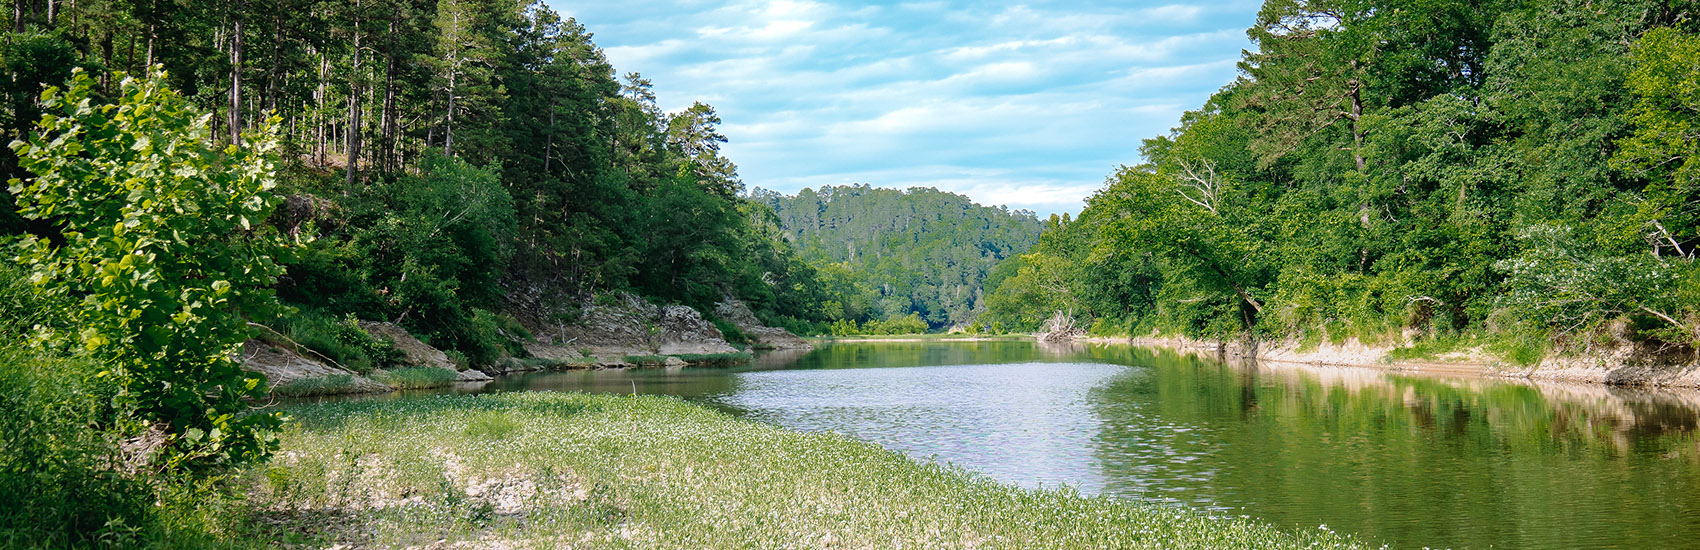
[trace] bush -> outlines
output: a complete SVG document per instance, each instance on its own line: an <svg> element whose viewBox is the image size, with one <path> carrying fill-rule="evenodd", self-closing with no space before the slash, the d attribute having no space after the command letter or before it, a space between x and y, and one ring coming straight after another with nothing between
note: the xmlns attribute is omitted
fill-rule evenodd
<svg viewBox="0 0 1700 550"><path fill-rule="evenodd" d="M274 329L297 344L307 348L353 371L365 374L377 369L401 365L406 357L389 341L369 334L359 326L359 320L352 315L346 316L339 320L318 312L301 312L294 315L283 316L273 321Z"/></svg>
<svg viewBox="0 0 1700 550"><path fill-rule="evenodd" d="M913 313L905 317L882 320L869 321L861 326L861 334L878 335L891 335L924 334L930 329L929 325L920 318L919 314Z"/></svg>
<svg viewBox="0 0 1700 550"><path fill-rule="evenodd" d="M90 426L113 426L119 412L109 407L118 390L110 377L95 377L100 365L88 360L46 358L31 352L0 349L0 546L10 546L22 541L41 548L92 545L110 524L151 528L154 497L147 484L114 471L111 465L122 463L113 434Z"/></svg>
<svg viewBox="0 0 1700 550"><path fill-rule="evenodd" d="M720 331L724 340L735 347L742 349L747 349L751 344L749 337L738 327L731 323L715 317L709 317L709 321Z"/></svg>
<svg viewBox="0 0 1700 550"><path fill-rule="evenodd" d="M271 259L289 249L274 229L261 225L279 200L273 192L276 128L264 122L238 146L219 147L198 113L182 95L167 89L163 71L139 80L122 75L116 104L103 104L93 77L77 69L68 90L50 88L41 95L43 113L33 136L12 143L20 167L34 177L9 181L20 216L56 227L58 236L28 235L18 248L18 263L30 266L34 290L55 300L80 302L58 312L72 328L57 335L61 344L78 346L124 389L113 398L134 411L119 423L164 427L165 450L156 464L164 471L209 470L266 457L273 445L265 432L281 421L277 414L250 414L247 399L264 395L263 376L243 370L233 356L250 333L245 316L266 314L277 305L271 288L283 270Z"/></svg>

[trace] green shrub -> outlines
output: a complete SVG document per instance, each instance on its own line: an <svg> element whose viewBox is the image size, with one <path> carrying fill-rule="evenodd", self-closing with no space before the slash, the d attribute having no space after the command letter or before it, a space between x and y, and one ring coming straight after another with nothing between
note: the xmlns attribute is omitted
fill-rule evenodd
<svg viewBox="0 0 1700 550"><path fill-rule="evenodd" d="M748 336L740 328L733 324L715 317L709 317L710 322L720 331L724 340L735 347L742 349L746 349L750 347L752 343Z"/></svg>

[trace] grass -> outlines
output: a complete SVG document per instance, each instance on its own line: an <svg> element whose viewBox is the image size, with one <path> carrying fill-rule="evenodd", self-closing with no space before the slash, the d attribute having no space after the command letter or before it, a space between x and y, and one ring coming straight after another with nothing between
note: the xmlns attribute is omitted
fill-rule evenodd
<svg viewBox="0 0 1700 550"><path fill-rule="evenodd" d="M668 357L660 355L627 355L622 358L627 363L640 366L660 366L665 364Z"/></svg>
<svg viewBox="0 0 1700 550"><path fill-rule="evenodd" d="M746 420L674 399L537 392L319 404L290 409L294 421L280 434L282 449L271 464L255 468L239 481L257 538L367 547L638 548L1351 548L1358 543L1327 530L1284 531L1242 518L1209 517L1201 513L1108 498L1085 497L1069 489L1035 490L1017 489L953 467L915 461L877 446L832 434L806 434Z"/></svg>
<svg viewBox="0 0 1700 550"><path fill-rule="evenodd" d="M735 352L733 353L703 354L682 354L673 356L694 365L733 365L745 363L753 359L755 355L749 352Z"/></svg>
<svg viewBox="0 0 1700 550"><path fill-rule="evenodd" d="M273 396L288 397L301 397L336 394L343 393L353 385L353 375L330 375L328 376L303 378L280 384L272 388L271 392Z"/></svg>
<svg viewBox="0 0 1700 550"><path fill-rule="evenodd" d="M458 380L458 374L443 368L431 367L405 367L393 369L377 371L373 377L376 381L401 389L416 389L442 387L452 384Z"/></svg>

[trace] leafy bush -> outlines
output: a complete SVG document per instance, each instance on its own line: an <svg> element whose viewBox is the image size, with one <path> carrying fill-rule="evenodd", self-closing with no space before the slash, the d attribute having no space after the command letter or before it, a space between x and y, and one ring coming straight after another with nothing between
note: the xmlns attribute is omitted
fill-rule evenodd
<svg viewBox="0 0 1700 550"><path fill-rule="evenodd" d="M247 414L247 399L264 394L262 376L242 370L232 356L249 334L244 315L264 314L276 306L270 287L282 271L271 258L288 249L275 231L260 224L275 207L273 153L278 144L273 126L264 123L239 146L217 147L199 113L179 94L165 87L163 72L142 80L122 76L116 105L98 104L94 78L78 69L68 90L49 89L41 95L44 114L33 137L12 143L21 167L36 177L9 182L21 216L48 223L60 230L56 237L25 236L17 261L30 267L37 291L53 300L81 300L82 304L61 311L76 332L64 331L59 340L80 346L123 390L114 398L135 415L123 422L156 423L167 430L163 468L214 467L264 458L273 445L264 433L280 421L276 414Z"/></svg>
<svg viewBox="0 0 1700 550"><path fill-rule="evenodd" d="M861 326L861 334L880 335L924 334L930 328L928 324L920 318L919 314L912 313L908 316L889 319L869 321Z"/></svg>

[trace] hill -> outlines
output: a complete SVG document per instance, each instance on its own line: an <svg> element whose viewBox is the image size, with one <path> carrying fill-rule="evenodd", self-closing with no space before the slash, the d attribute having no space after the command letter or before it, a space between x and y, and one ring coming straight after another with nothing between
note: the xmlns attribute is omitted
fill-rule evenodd
<svg viewBox="0 0 1700 550"><path fill-rule="evenodd" d="M824 277L835 278L843 296L840 317L860 321L901 318L914 313L934 328L965 324L983 308L983 281L998 263L1035 245L1043 226L1033 212L974 204L968 197L931 188L891 189L854 185L804 189L792 197L758 189L751 198L773 209L786 236L800 249L803 257Z"/></svg>

